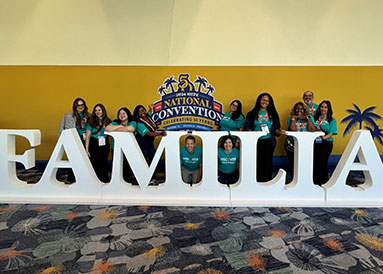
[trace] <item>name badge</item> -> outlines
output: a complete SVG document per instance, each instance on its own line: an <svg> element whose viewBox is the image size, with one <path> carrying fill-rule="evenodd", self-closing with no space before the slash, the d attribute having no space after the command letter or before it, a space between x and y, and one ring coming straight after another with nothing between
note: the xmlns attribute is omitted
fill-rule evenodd
<svg viewBox="0 0 383 274"><path fill-rule="evenodd" d="M267 125L266 124L262 124L261 126L262 132L267 133L265 134L269 134L269 129Z"/></svg>
<svg viewBox="0 0 383 274"><path fill-rule="evenodd" d="M83 135L83 140L86 141L86 132L84 132Z"/></svg>
<svg viewBox="0 0 383 274"><path fill-rule="evenodd" d="M101 146L105 146L106 144L106 140L105 136L98 136L98 145Z"/></svg>
<svg viewBox="0 0 383 274"><path fill-rule="evenodd" d="M322 138L319 137L315 139L315 143L319 143L317 144L322 143Z"/></svg>

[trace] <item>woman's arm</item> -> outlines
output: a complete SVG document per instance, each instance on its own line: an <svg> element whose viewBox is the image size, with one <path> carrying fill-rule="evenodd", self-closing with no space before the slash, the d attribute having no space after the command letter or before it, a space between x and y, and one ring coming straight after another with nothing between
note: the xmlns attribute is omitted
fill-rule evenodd
<svg viewBox="0 0 383 274"><path fill-rule="evenodd" d="M92 157L90 156L89 147L91 135L91 130L87 130L86 133L86 137L85 146L88 157Z"/></svg>
<svg viewBox="0 0 383 274"><path fill-rule="evenodd" d="M124 127L121 125L114 125L110 124L106 126L105 129L106 132L110 132L117 131L117 129Z"/></svg>
<svg viewBox="0 0 383 274"><path fill-rule="evenodd" d="M132 126L121 126L121 127L115 130L115 131L120 132L134 132L135 130L136 129Z"/></svg>
<svg viewBox="0 0 383 274"><path fill-rule="evenodd" d="M308 123L307 121L308 129L309 132L314 132L316 131L316 127L313 121L310 116L307 118Z"/></svg>
<svg viewBox="0 0 383 274"><path fill-rule="evenodd" d="M149 132L149 131L145 134L152 137L161 136L165 136L167 135L166 131L161 131Z"/></svg>
<svg viewBox="0 0 383 274"><path fill-rule="evenodd" d="M333 133L329 133L324 136L321 136L322 139L325 140L333 136Z"/></svg>
<svg viewBox="0 0 383 274"><path fill-rule="evenodd" d="M291 116L290 123L288 129L290 131L297 131L296 125L295 120L296 122L296 116Z"/></svg>

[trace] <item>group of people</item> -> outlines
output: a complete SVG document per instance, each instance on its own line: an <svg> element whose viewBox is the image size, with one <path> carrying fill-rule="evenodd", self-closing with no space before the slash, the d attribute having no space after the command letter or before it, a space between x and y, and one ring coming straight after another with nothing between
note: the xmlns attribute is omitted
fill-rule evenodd
<svg viewBox="0 0 383 274"><path fill-rule="evenodd" d="M236 100L230 104L230 111L226 113L220 124L220 130L229 131L261 131L265 133L257 142L257 182L266 182L272 179L273 169L273 155L276 144L276 137L285 134L286 130L281 127L280 119L271 95L267 93L262 93L257 98L254 108L247 114L245 119L242 113L242 105L240 101ZM297 102L293 107L287 120L287 131L310 132L320 131L324 132L324 136L319 137L315 140L314 151L313 182L317 185L324 185L328 180L328 162L333 146L333 135L337 135L337 128L336 121L333 117L331 102L327 100L323 101L318 105L313 102L314 94L312 91L308 90L303 93L303 102ZM233 184L237 182L239 177L239 153L237 148L239 141L236 137L230 135L223 138L218 154L218 180L224 184ZM295 146L293 137L287 137L285 143L285 149L289 162L289 178L293 178L294 164L294 148Z"/></svg>
<svg viewBox="0 0 383 274"><path fill-rule="evenodd" d="M134 133L137 141L149 166L155 154L154 140L156 136L166 136L166 131L160 131L151 117L151 105L148 110L142 105L136 106L132 115L128 108L124 107L120 108L117 113L117 118L113 122L108 116L105 108L101 103L94 106L92 113L88 113L88 108L83 98L76 98L73 103L72 112L66 114L60 124L60 132L65 129L75 128L80 136L90 160L99 179L105 183L109 181L108 168L108 157L110 150L109 142L105 132L118 131ZM269 93L261 93L257 98L254 108L245 117L242 113L242 104L238 99L230 103L230 110L226 112L220 122L220 130L230 134L221 138L218 150L218 182L228 185L234 184L239 180L240 139L230 133L236 131L261 131L265 133L257 142L257 182L266 182L272 179L273 169L273 155L276 144L276 137L285 134L286 130L281 127L279 116L272 97ZM315 184L322 185L328 181L328 160L333 147L333 135L337 135L337 128L330 101L324 100L318 105L313 102L314 96L313 92L308 90L303 95L303 102L297 102L293 107L287 122L287 131L321 131L325 134L315 140L314 149L314 166L313 179ZM202 148L196 144L196 138L192 135L188 135L185 139L185 145L180 149L181 169L182 178L185 183L194 184L200 181L202 176ZM294 156L294 138L286 137L285 148L289 163L289 173L293 174ZM125 181L132 182L133 174L128 163L124 157L123 170L123 177ZM67 179L70 184L75 181L74 174L70 171ZM155 171L163 171L165 166L161 162Z"/></svg>
<svg viewBox="0 0 383 274"><path fill-rule="evenodd" d="M114 150L114 143L110 147L108 137L104 132L131 132L135 133L136 139L149 166L154 157L155 151L154 140L156 136L165 136L167 131L160 131L151 117L151 109L147 112L146 108L142 105L137 105L134 110L132 115L129 109L125 107L120 108L117 113L117 118L113 121L108 117L106 109L104 105L100 104L95 105L91 113L88 112L88 108L84 99L80 98L76 98L73 103L72 110L64 116L60 123L59 136L64 129L76 128L81 139L95 171L100 181L106 183L109 181L108 160L110 149ZM127 161L124 156L123 167L123 177L125 181L131 182L133 177L133 173ZM72 183L76 181L73 173L70 169L67 179L67 183ZM164 165L160 164L157 170L164 169Z"/></svg>

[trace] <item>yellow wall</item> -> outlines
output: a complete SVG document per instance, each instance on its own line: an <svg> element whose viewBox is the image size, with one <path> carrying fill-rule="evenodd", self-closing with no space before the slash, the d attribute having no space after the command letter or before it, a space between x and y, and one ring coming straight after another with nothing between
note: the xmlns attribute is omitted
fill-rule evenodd
<svg viewBox="0 0 383 274"><path fill-rule="evenodd" d="M270 92L273 96L284 127L293 104L301 99L303 91L309 89L315 91L315 102L319 103L322 99L328 99L333 103L334 115L338 123L338 135L335 139L333 154L341 154L350 136L342 137L345 126L340 124L340 120L347 116L345 110L353 108L352 103L356 103L362 110L370 106L377 106L376 112L383 117L383 67L320 67L294 66L254 67L194 66L190 67L170 66L0 66L0 80L1 108L0 129L42 129L42 145L36 149L37 159L44 160L48 159L57 140L57 133L60 120L66 112L71 111L72 102L77 97L83 97L91 110L96 103L102 102L106 107L109 115L113 120L119 107L126 106L132 111L136 104L148 104L160 99L157 90L166 78L172 75L176 76L180 73L190 73L191 79L198 75L205 77L215 88L214 98L223 103L225 112L233 99L240 99L243 103L244 115L252 108L258 93L266 91ZM282 139L278 143L277 154L283 154ZM19 153L26 149L25 142L20 142ZM380 152L382 147L378 145Z"/></svg>
<svg viewBox="0 0 383 274"><path fill-rule="evenodd" d="M383 64L383 38L381 34L383 1L379 0L183 0L16 0L9 1L2 0L0 4L0 65L108 65L112 64L131 65L261 65L299 64L314 65L319 64L338 65L357 64Z"/></svg>

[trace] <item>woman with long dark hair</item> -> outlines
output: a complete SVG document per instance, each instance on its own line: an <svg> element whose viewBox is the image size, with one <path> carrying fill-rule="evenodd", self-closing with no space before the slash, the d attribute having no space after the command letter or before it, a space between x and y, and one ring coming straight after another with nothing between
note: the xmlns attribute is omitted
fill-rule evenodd
<svg viewBox="0 0 383 274"><path fill-rule="evenodd" d="M322 131L326 135L316 138L314 146L314 159L313 176L314 184L318 185L322 185L326 183L329 179L328 174L328 160L333 148L333 135L337 135L337 129L336 120L332 117L333 113L331 102L327 100L323 100L319 105L314 118L316 125L318 131Z"/></svg>
<svg viewBox="0 0 383 274"><path fill-rule="evenodd" d="M136 129L136 123L133 119L133 117L129 109L125 107L122 107L118 110L117 115L117 119L110 123L105 129L105 131L110 132L116 131L119 132L130 132L134 133ZM133 183L133 173L125 157L123 157L123 177L124 181ZM112 143L112 151L114 148L114 140Z"/></svg>
<svg viewBox="0 0 383 274"><path fill-rule="evenodd" d="M306 105L302 102L297 102L293 107L290 113L290 116L287 121L288 131L304 132L316 132L316 127L314 123L314 119ZM294 138L290 136L286 138L285 145L285 149L289 162L289 173L292 175L288 178L293 177L294 167Z"/></svg>
<svg viewBox="0 0 383 274"><path fill-rule="evenodd" d="M243 130L243 128L245 120L244 116L242 114L242 104L239 100L235 100L231 102L230 107L230 111L226 112L224 116L220 121L220 130L223 131L239 131Z"/></svg>
<svg viewBox="0 0 383 274"><path fill-rule="evenodd" d="M94 106L89 122L86 127L86 142L85 144L86 150L96 174L101 182L107 183L109 181L108 170L108 156L110 151L110 147L107 134L105 136L105 128L111 123L111 119L107 115L106 108L102 104L98 104Z"/></svg>
<svg viewBox="0 0 383 274"><path fill-rule="evenodd" d="M72 112L67 113L63 118L60 123L59 132L59 136L60 136L63 130L67 129L76 128L77 131L84 145L85 145L86 135L86 131L85 127L88 122L90 118L90 115L88 111L88 108L84 99L80 98L76 98L73 103L72 108Z"/></svg>
<svg viewBox="0 0 383 274"><path fill-rule="evenodd" d="M258 139L257 146L257 182L265 182L272 179L273 157L274 149L276 145L276 141L275 137L285 133L285 130L281 129L279 117L274 104L272 96L268 93L262 93L257 98L254 108L247 114L244 129L250 131L261 131L266 134Z"/></svg>
<svg viewBox="0 0 383 274"><path fill-rule="evenodd" d="M239 100L235 100L231 102L230 107L230 111L226 112L225 114L220 121L219 127L221 131L228 131L230 135L231 130L232 131L242 131L244 126L245 119L242 113L242 104ZM239 140L236 136L232 136L235 147L239 148Z"/></svg>
<svg viewBox="0 0 383 274"><path fill-rule="evenodd" d="M86 134L86 126L90 118L90 115L88 111L88 108L84 99L80 98L76 98L72 105L72 111L66 114L65 115L60 122L59 131L59 136L61 135L62 131L67 129L76 128L78 134L84 146L85 146ZM63 182L67 183L65 184L70 184L75 182L75 177L71 168L68 173L67 180ZM60 174L61 173L61 169L59 169ZM56 176L60 177L59 175Z"/></svg>

